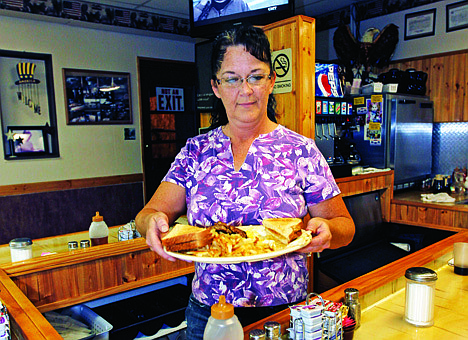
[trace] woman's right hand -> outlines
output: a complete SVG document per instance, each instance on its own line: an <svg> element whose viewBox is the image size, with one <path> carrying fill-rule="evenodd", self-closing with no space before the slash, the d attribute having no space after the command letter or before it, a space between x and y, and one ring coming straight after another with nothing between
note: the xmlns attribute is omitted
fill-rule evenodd
<svg viewBox="0 0 468 340"><path fill-rule="evenodd" d="M137 215L135 219L136 226L141 235L146 238L146 242L150 249L158 254L163 258L170 261L175 261L176 259L166 253L161 243L161 235L169 230L169 225L175 222L177 218L186 212L186 202L185 189L178 185L167 182L162 182L151 199Z"/></svg>
<svg viewBox="0 0 468 340"><path fill-rule="evenodd" d="M154 212L147 215L145 219L146 229L146 243L150 248L150 249L158 254L163 258L173 262L177 259L167 254L162 245L161 240L161 235L169 230L169 226L168 217L165 213L161 212Z"/></svg>

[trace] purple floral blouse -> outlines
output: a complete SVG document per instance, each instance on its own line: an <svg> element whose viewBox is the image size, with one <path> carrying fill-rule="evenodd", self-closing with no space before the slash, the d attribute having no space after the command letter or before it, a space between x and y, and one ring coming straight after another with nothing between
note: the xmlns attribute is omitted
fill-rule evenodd
<svg viewBox="0 0 468 340"><path fill-rule="evenodd" d="M325 160L313 141L280 125L270 133L261 135L252 143L244 163L239 171L235 171L230 139L218 128L188 140L186 145L177 156L164 180L182 186L186 189L187 217L190 225L210 226L219 221L234 225L259 225L263 219L277 217L305 217L308 207L339 194L339 189ZM192 289L195 298L204 304L211 305L217 302L220 295L225 295L227 301L235 306L271 306L292 303L304 300L307 293L308 273L304 254L292 253L272 259L234 264L214 264L196 263Z"/></svg>

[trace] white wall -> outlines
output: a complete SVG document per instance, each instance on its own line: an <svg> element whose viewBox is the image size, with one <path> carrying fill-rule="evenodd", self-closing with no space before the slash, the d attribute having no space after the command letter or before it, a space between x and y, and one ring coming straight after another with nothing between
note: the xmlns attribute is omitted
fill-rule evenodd
<svg viewBox="0 0 468 340"><path fill-rule="evenodd" d="M145 57L194 62L194 40L188 38L173 40L158 37L115 32L48 22L0 15L0 49L52 54L58 135L60 158L28 160L6 160L0 154L0 185L53 181L60 180L143 173L141 147L139 97L137 65L137 57ZM131 79L133 118L133 124L129 125L68 126L66 120L62 68L71 68L123 72L129 72ZM124 141L124 127L134 127L136 131L136 140Z"/></svg>
<svg viewBox="0 0 468 340"><path fill-rule="evenodd" d="M459 0L452 1L442 1L400 12L367 20L361 22L360 27L360 33L363 34L366 29L373 27L382 30L387 24L392 23L399 27L399 42L394 53L393 60L404 59L453 51L467 49L468 47L468 29L460 30L446 33L446 5L449 4L459 2ZM405 14L413 13L434 8L436 8L436 23L434 36L408 40L404 41L405 19ZM334 28L329 30L318 32L316 38L317 50L316 54L318 59L331 60L336 60L336 54L333 45L333 35L336 29Z"/></svg>

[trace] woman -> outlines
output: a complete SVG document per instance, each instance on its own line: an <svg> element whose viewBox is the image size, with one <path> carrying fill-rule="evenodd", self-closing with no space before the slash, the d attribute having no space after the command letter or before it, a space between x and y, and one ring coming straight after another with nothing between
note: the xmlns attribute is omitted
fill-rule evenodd
<svg viewBox="0 0 468 340"><path fill-rule="evenodd" d="M212 117L213 130L188 140L150 201L136 217L137 228L145 237L150 248L166 260L175 260L162 250L160 236L181 214L186 213L190 225L210 226L219 221L236 225L259 225L264 218L277 217L303 217L309 212L312 217L306 225L314 236L311 243L298 252L263 261L230 265L196 264L190 301L186 313L188 326L187 333L191 339L202 339L205 326L210 313L210 306L218 301L219 295L225 295L227 301L237 307L235 312L242 324L243 314L254 311L256 315L262 311L272 314L306 298L308 277L305 254L319 252L326 248L335 248L348 244L354 235L354 224L345 206L327 163L312 140L298 134L276 123L272 92L276 77L272 68L270 47L267 37L261 29L252 27L241 27L218 36L213 46L211 83L214 94L222 101L221 110Z"/></svg>

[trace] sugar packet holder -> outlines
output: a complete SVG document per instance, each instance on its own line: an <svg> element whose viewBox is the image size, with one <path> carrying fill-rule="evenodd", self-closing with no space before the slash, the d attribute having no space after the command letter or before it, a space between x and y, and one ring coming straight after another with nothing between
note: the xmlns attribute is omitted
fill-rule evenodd
<svg viewBox="0 0 468 340"><path fill-rule="evenodd" d="M290 339L299 340L317 340L322 339L323 326L323 319L322 314L325 306L325 302L321 296L315 293L311 293L307 296L305 305L295 305L290 307L290 328L288 329L290 334ZM313 296L317 297L312 301L311 299Z"/></svg>
<svg viewBox="0 0 468 340"><path fill-rule="evenodd" d="M288 330L290 333L290 339L297 340L313 340L330 339L339 340L343 339L343 333L342 320L343 316L346 312L342 303L336 303L332 301L324 300L319 294L311 293L306 297L306 305L295 305L290 307L290 327Z"/></svg>
<svg viewBox="0 0 468 340"><path fill-rule="evenodd" d="M0 340L10 340L11 338L11 332L10 328L9 317L6 306L3 304L1 300L0 301Z"/></svg>

